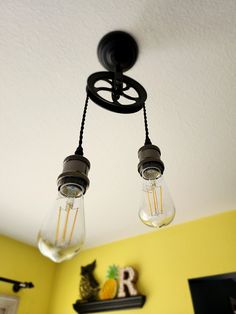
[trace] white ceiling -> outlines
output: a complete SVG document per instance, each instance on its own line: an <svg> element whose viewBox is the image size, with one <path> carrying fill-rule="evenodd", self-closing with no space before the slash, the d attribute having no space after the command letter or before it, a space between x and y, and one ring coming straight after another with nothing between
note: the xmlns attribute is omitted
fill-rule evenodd
<svg viewBox="0 0 236 314"><path fill-rule="evenodd" d="M129 32L137 39L140 49L139 59L133 69L126 73L145 86L148 93L147 109L152 142L161 148L163 160L166 166L166 179L177 209L175 224L236 208L235 182L236 178L236 73L236 0L187 0L183 1L171 0L95 0L43 1L13 0L0 2L0 141L1 145L0 164L0 233L34 245L41 222L57 195L56 178L61 172L64 158L73 153L77 145L81 118L85 97L86 80L91 73L103 70L97 59L96 52L97 44L102 36L113 30L123 30ZM125 116L106 111L90 102L84 136L84 154L91 162L90 180L91 185L85 199L87 237L86 242L87 247L150 231L148 227L143 226L137 217L139 194L141 190L139 176L137 172L137 151L144 143L143 117L141 112Z"/></svg>

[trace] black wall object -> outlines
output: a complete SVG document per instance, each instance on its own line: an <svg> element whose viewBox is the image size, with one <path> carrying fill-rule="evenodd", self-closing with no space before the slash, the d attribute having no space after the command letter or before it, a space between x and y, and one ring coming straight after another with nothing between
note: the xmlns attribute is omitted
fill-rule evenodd
<svg viewBox="0 0 236 314"><path fill-rule="evenodd" d="M134 296L122 298L118 298L110 300L103 301L81 302L81 300L79 300L74 304L73 305L74 310L79 314L88 313L104 312L120 310L127 309L139 308L143 307L144 304L146 300L146 297L142 295L137 295L139 296Z"/></svg>
<svg viewBox="0 0 236 314"><path fill-rule="evenodd" d="M6 282L14 285L13 286L12 288L15 293L19 292L19 290L26 288L33 288L34 286L32 282L22 282L6 278L0 277L0 281Z"/></svg>
<svg viewBox="0 0 236 314"><path fill-rule="evenodd" d="M235 309L233 304L236 299L236 273L231 273L227 274L194 279L190 279L189 282L190 289L194 308L195 314L207 314L211 313L218 314L234 314Z"/></svg>

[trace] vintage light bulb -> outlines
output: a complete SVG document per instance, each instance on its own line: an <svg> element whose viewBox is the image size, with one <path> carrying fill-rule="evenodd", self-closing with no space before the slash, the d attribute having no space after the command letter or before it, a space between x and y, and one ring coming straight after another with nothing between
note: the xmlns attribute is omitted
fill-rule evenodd
<svg viewBox="0 0 236 314"><path fill-rule="evenodd" d="M85 238L84 200L84 195L89 185L89 180L87 176L90 167L90 163L85 157L78 155L73 155L68 157L64 161L63 172L58 178L57 182L58 186L58 195L55 205L46 217L38 234L38 246L41 253L50 259L55 262L61 262L70 259L79 253L80 250L83 245Z"/></svg>
<svg viewBox="0 0 236 314"><path fill-rule="evenodd" d="M140 162L139 161L138 170L142 178L142 194L140 206L139 211L139 216L142 222L150 227L154 227L158 228L167 225L171 223L175 216L175 209L174 204L168 190L163 178L164 165L160 158L161 154L160 149L156 146L151 144L147 144L140 148L138 154Z"/></svg>
<svg viewBox="0 0 236 314"><path fill-rule="evenodd" d="M59 191L55 206L47 216L39 232L38 239L38 245L41 253L55 262L60 262L69 259L78 254L85 240L85 230L84 207L83 193L77 196L65 197Z"/></svg>
<svg viewBox="0 0 236 314"><path fill-rule="evenodd" d="M139 211L139 216L142 222L147 225L151 227L160 227L165 226L171 223L175 216L175 208L172 200L169 193L166 185L162 176L158 177L160 178L148 180L146 179L142 179L142 185L143 183L142 192L142 196Z"/></svg>

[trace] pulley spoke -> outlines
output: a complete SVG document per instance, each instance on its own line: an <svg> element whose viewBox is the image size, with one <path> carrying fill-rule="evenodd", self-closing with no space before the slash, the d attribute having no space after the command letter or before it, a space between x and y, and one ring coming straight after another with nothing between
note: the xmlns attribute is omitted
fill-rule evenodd
<svg viewBox="0 0 236 314"><path fill-rule="evenodd" d="M108 83L109 83L112 87L113 83L111 79L102 79L102 81L104 81Z"/></svg>
<svg viewBox="0 0 236 314"><path fill-rule="evenodd" d="M99 87L95 88L97 92L100 91L107 91L112 92L112 88L104 87Z"/></svg>
<svg viewBox="0 0 236 314"><path fill-rule="evenodd" d="M133 97L126 94L122 92L121 95L122 96L130 100L134 100L133 101L140 99L137 97Z"/></svg>

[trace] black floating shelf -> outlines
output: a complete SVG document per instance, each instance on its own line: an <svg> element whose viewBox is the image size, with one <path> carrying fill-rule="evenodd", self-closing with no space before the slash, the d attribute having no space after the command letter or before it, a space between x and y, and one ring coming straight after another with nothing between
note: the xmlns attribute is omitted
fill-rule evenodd
<svg viewBox="0 0 236 314"><path fill-rule="evenodd" d="M83 302L79 300L74 304L73 305L74 310L79 314L88 313L104 312L120 310L127 309L140 308L144 305L146 298L144 295L140 295L136 296L132 296L123 298L118 298L110 300L100 301Z"/></svg>

